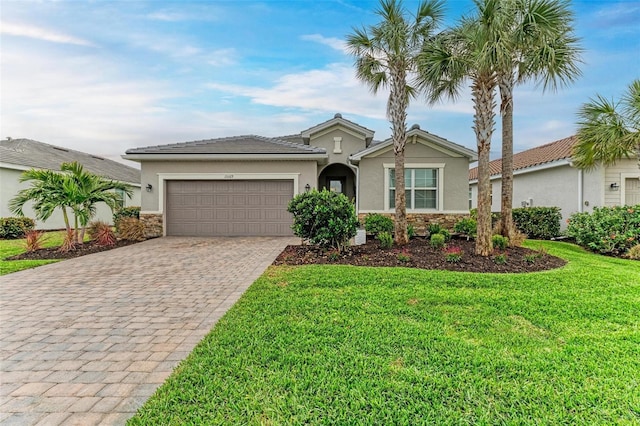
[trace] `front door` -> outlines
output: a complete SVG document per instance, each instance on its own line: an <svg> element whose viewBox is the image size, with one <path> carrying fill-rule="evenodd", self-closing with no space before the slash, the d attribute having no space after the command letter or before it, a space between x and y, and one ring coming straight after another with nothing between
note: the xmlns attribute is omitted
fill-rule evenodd
<svg viewBox="0 0 640 426"><path fill-rule="evenodd" d="M345 194L346 186L346 177L327 177L327 185L326 187L328 191L335 192Z"/></svg>

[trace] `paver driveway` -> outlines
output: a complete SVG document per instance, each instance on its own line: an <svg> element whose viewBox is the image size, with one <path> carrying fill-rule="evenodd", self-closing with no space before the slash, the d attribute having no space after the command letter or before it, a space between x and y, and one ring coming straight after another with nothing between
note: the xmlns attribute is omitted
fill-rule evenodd
<svg viewBox="0 0 640 426"><path fill-rule="evenodd" d="M184 238L168 237L40 267L0 277L0 424L36 424L58 425L124 424L223 315L287 244L300 242L294 238Z"/></svg>

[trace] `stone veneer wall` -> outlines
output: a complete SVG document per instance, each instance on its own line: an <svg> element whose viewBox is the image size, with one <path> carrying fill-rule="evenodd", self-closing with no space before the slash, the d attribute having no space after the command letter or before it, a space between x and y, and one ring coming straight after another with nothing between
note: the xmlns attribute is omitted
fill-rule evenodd
<svg viewBox="0 0 640 426"><path fill-rule="evenodd" d="M146 238L163 237L163 218L162 214L154 214L140 213L140 219L144 226L144 233Z"/></svg>
<svg viewBox="0 0 640 426"><path fill-rule="evenodd" d="M462 218L468 218L470 214L444 213L407 213L407 219L408 223L414 226L417 235L425 235L428 225L433 223L437 223L451 231L453 230L453 226ZM360 213L358 216L359 221L363 224L367 213ZM380 213L383 215L394 219L395 213Z"/></svg>

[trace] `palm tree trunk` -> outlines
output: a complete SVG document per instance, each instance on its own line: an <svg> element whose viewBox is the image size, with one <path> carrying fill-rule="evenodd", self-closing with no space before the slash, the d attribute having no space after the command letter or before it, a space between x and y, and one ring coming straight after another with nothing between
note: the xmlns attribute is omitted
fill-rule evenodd
<svg viewBox="0 0 640 426"><path fill-rule="evenodd" d="M66 228L67 233L69 233L71 230L70 222L69 220L68 213L65 206L60 207L62 208L63 217Z"/></svg>
<svg viewBox="0 0 640 426"><path fill-rule="evenodd" d="M491 230L491 210L490 173L489 168L491 139L494 128L494 85L490 77L485 76L485 79L475 78L472 87L472 94L474 101L474 129L476 136L478 152L478 199L477 222L477 233L475 253L482 256L488 256L492 253Z"/></svg>
<svg viewBox="0 0 640 426"><path fill-rule="evenodd" d="M394 238L396 245L404 245L408 243L407 225L404 163L405 157L404 153L406 141L406 119L408 104L408 100L406 86L406 73L403 66L397 66L391 68L391 83L388 108L388 113L392 126L392 137L394 146L395 168L395 207Z"/></svg>
<svg viewBox="0 0 640 426"><path fill-rule="evenodd" d="M512 74L501 76L498 80L501 100L502 136L502 151L501 196L501 234L512 242L515 231L512 214L513 198L513 95L513 88L514 84Z"/></svg>

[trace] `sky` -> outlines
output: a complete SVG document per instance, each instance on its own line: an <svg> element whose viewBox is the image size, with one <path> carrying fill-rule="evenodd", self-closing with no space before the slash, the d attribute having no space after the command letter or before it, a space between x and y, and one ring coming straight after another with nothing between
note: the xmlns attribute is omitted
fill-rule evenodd
<svg viewBox="0 0 640 426"><path fill-rule="evenodd" d="M0 7L0 138L28 138L136 165L120 158L128 148L250 134L272 137L297 133L332 118L335 113L375 131L377 141L391 137L390 125L386 117L387 92L381 90L376 96L354 76L353 59L345 49L344 39L354 28L376 24L377 1L346 0L230 1L128 1L2 0ZM531 82L515 89L514 147L517 152L575 134L578 108L598 94L610 99L619 99L633 79L640 78L640 1L582 1L570 2L575 15L575 33L582 39L582 76L572 85L551 93ZM475 150L472 103L469 90L464 90L456 101L444 100L432 106L420 98L413 100L408 111L407 127L417 122L422 129ZM449 26L474 9L472 0L448 0L444 26ZM500 157L500 126L498 117L492 143L492 158ZM405 8L412 13L417 7L418 1L404 1Z"/></svg>

